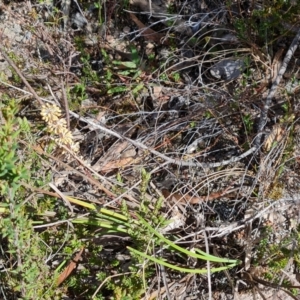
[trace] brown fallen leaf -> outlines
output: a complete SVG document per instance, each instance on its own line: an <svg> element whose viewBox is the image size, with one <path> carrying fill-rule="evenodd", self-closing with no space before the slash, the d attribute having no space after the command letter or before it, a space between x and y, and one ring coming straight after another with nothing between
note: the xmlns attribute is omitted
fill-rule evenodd
<svg viewBox="0 0 300 300"><path fill-rule="evenodd" d="M94 171L104 173L112 171L112 170L128 166L134 163L136 163L141 159L135 155L137 154L137 153L135 148L130 145L127 141L123 141L115 144L108 150L106 154L97 161L92 167Z"/></svg>
<svg viewBox="0 0 300 300"><path fill-rule="evenodd" d="M281 124L276 124L273 128L271 132L266 139L264 143L263 147L265 151L269 151L275 143L281 142L280 141L283 137L285 132L283 128L279 125Z"/></svg>
<svg viewBox="0 0 300 300"><path fill-rule="evenodd" d="M122 168L130 165L134 163L137 160L133 157L125 157L123 158L111 161L100 167L99 168L101 172L102 173L109 172L115 169Z"/></svg>
<svg viewBox="0 0 300 300"><path fill-rule="evenodd" d="M166 37L166 34L158 33L152 29L144 25L134 14L130 13L129 12L130 17L138 27L139 28L141 32L141 36L142 36L147 40L160 44L167 45L169 44L169 42Z"/></svg>
<svg viewBox="0 0 300 300"><path fill-rule="evenodd" d="M163 189L162 192L163 196L167 199L167 198L175 200L174 202L180 202L194 204L198 203L202 201L201 197L197 197L191 196L187 194L183 195L179 193L172 193L168 190L167 189Z"/></svg>
<svg viewBox="0 0 300 300"><path fill-rule="evenodd" d="M166 189L162 189L162 193L165 198L167 199L167 198L175 200L175 202L188 203L192 204L196 204L203 201L211 201L219 198L234 191L235 189L230 189L231 185L224 190L219 192L215 192L210 194L206 196L202 196L198 197L194 196L190 196L189 194L185 194L183 195L179 193L172 193L168 190Z"/></svg>
<svg viewBox="0 0 300 300"><path fill-rule="evenodd" d="M84 248L82 248L71 261L64 271L60 274L57 280L57 286L58 286L64 282L70 275L74 269L75 269L78 262L81 258Z"/></svg>

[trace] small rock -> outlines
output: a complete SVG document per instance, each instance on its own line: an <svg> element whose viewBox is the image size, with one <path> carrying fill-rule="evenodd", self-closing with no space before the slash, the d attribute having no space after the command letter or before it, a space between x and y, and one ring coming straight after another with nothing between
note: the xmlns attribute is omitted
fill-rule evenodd
<svg viewBox="0 0 300 300"><path fill-rule="evenodd" d="M216 78L218 79L229 80L233 80L239 77L243 71L244 71L246 66L244 61L240 59L225 59L215 64L210 70L211 75Z"/></svg>
<svg viewBox="0 0 300 300"><path fill-rule="evenodd" d="M128 34L129 34L131 30L129 26L125 26L123 29L123 33Z"/></svg>
<svg viewBox="0 0 300 300"><path fill-rule="evenodd" d="M77 12L76 13L72 15L72 23L79 29L81 29L85 27L88 23L86 19L81 13Z"/></svg>

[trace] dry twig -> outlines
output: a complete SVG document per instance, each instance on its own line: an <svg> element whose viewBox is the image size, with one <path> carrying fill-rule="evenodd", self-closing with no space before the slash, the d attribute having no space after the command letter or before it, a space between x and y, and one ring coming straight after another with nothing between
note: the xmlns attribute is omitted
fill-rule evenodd
<svg viewBox="0 0 300 300"><path fill-rule="evenodd" d="M33 96L34 96L41 106L43 103L32 87L30 85L26 79L22 74L21 72L10 58L9 58L4 49L1 45L0 47L0 51L4 58L20 77Z"/></svg>
<svg viewBox="0 0 300 300"><path fill-rule="evenodd" d="M231 158L231 159L220 162L214 163L202 163L195 161L183 161L179 159L174 159L167 156L147 146L140 142L133 140L122 135L110 129L105 127L85 118L80 116L74 112L70 111L70 115L72 115L78 119L88 124L93 126L98 129L99 129L105 133L118 138L122 140L126 140L138 148L148 151L157 156L163 159L170 164L174 164L180 166L207 168L209 169L227 165L237 162L255 152L258 149L254 146L239 156Z"/></svg>
<svg viewBox="0 0 300 300"><path fill-rule="evenodd" d="M288 65L298 46L300 39L300 28L297 34L291 44L289 48L283 61L282 65L272 86L266 99L263 109L261 113L260 118L258 125L258 131L259 135L256 138L254 144L255 145L257 149L261 146L261 143L262 135L260 134L263 130L267 122L267 115L272 102L272 99L275 95L275 93L284 73L285 73Z"/></svg>

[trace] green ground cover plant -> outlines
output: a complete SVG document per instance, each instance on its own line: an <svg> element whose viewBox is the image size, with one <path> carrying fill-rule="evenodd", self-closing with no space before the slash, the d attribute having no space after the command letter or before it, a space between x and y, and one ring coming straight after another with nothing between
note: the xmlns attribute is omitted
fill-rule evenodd
<svg viewBox="0 0 300 300"><path fill-rule="evenodd" d="M1 280L2 286L6 288L9 296L13 293L19 294L22 299L59 299L61 293L55 289L50 271L48 267L44 262L46 255L46 249L39 235L33 228L34 218L32 203L26 203L27 193L23 186L23 182L30 182L32 185L31 177L36 175L30 172L37 172L37 170L29 167L29 163L33 158L31 153L24 153L27 157L20 158L17 153L24 145L20 144L20 140L30 143L31 141L26 139L30 136L31 129L29 124L25 118L18 118L16 115L19 106L16 100L7 98L3 98L1 108L1 122L2 124L0 132L1 156L0 162L1 166L1 207L3 210L0 223L1 231L1 251L10 256L10 262L5 265L5 272L1 272Z"/></svg>

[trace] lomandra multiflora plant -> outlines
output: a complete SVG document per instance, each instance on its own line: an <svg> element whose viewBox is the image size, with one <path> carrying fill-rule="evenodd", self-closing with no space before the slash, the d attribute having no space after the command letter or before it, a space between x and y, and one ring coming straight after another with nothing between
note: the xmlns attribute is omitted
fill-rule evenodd
<svg viewBox="0 0 300 300"><path fill-rule="evenodd" d="M76 153L79 149L79 143L74 143L72 134L67 127L66 119L62 118L62 114L60 109L57 105L48 103L43 105L41 111L41 115L43 119L47 124L47 129L49 133L54 135L54 139L56 143L60 146L65 146L72 151Z"/></svg>

